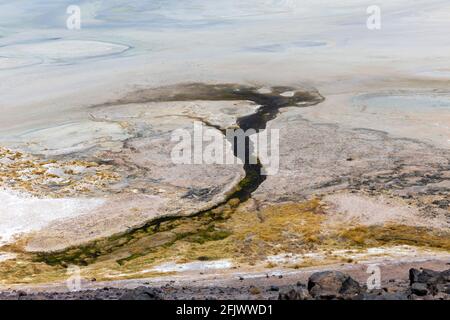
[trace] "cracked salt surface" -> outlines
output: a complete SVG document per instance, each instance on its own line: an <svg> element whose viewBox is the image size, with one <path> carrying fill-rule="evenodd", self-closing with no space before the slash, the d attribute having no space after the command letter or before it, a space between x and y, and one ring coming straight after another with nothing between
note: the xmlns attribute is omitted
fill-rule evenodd
<svg viewBox="0 0 450 320"><path fill-rule="evenodd" d="M50 199L42 199L4 189L0 191L0 202L2 205L0 209L0 245L12 242L19 235L27 232L36 231L46 226L55 220L73 217L85 214L105 203L104 199L74 199L70 198Z"/></svg>

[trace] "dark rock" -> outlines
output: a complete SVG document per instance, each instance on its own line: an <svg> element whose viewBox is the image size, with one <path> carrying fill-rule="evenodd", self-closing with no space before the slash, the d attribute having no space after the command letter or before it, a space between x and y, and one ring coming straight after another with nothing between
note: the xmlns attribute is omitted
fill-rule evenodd
<svg viewBox="0 0 450 320"><path fill-rule="evenodd" d="M408 297L406 293L396 292L398 293L388 293L384 292L380 294L381 293L375 293L369 292L371 293L367 293L363 294L363 300L408 300Z"/></svg>
<svg viewBox="0 0 450 320"><path fill-rule="evenodd" d="M357 282L349 276L341 272L337 271L327 271L323 272L319 272L315 273L309 278L308 283L308 288L309 292L313 297L321 299L332 299L340 297L344 295L356 295L361 292L361 288L358 282Z"/></svg>
<svg viewBox="0 0 450 320"><path fill-rule="evenodd" d="M411 285L411 293L416 295L419 296L424 296L428 294L429 292L429 291L426 284L424 283L416 282Z"/></svg>
<svg viewBox="0 0 450 320"><path fill-rule="evenodd" d="M435 287L437 292L440 293L450 294L450 283L446 283L448 284L437 284Z"/></svg>
<svg viewBox="0 0 450 320"><path fill-rule="evenodd" d="M121 296L120 300L162 300L158 291L154 289L141 286L135 289L129 291Z"/></svg>
<svg viewBox="0 0 450 320"><path fill-rule="evenodd" d="M368 290L367 294L374 295L380 295L385 294L385 291L382 289L373 289L369 291Z"/></svg>
<svg viewBox="0 0 450 320"><path fill-rule="evenodd" d="M410 269L409 274L410 284L416 283L421 283L436 284L440 283L444 284L445 283L450 282L450 269L442 272L435 271L428 269L419 270L415 269Z"/></svg>
<svg viewBox="0 0 450 320"><path fill-rule="evenodd" d="M17 293L18 297L20 297L27 296L27 293L23 291L18 291Z"/></svg>
<svg viewBox="0 0 450 320"><path fill-rule="evenodd" d="M271 287L270 285L269 291L279 291L279 287L272 285Z"/></svg>
<svg viewBox="0 0 450 320"><path fill-rule="evenodd" d="M442 272L435 271L428 269L424 269L420 271L416 269L411 269L409 273L410 277L411 292L415 295L422 296L427 294L436 295L440 293L446 294L449 292L450 278L450 269ZM427 291L425 294L425 287Z"/></svg>
<svg viewBox="0 0 450 320"><path fill-rule="evenodd" d="M306 300L311 299L311 297L308 292L308 291L305 287L299 286L295 286L297 287L289 287L281 291L279 294L278 300Z"/></svg>
<svg viewBox="0 0 450 320"><path fill-rule="evenodd" d="M435 271L428 269L423 269L421 273L418 276L417 282L422 283L427 283L431 281L433 281L433 279L437 279L440 275L440 272Z"/></svg>
<svg viewBox="0 0 450 320"><path fill-rule="evenodd" d="M409 276L410 284L412 284L416 282L418 282L418 277L421 271L417 269L413 268L412 267L409 271Z"/></svg>
<svg viewBox="0 0 450 320"><path fill-rule="evenodd" d="M440 273L440 277L444 283L450 283L450 269L449 269L447 270L446 270Z"/></svg>
<svg viewBox="0 0 450 320"><path fill-rule="evenodd" d="M408 297L406 293L403 293L399 292L397 293L386 293L378 297L380 298L376 299L374 300L408 300Z"/></svg>
<svg viewBox="0 0 450 320"><path fill-rule="evenodd" d="M35 294L37 295L33 295L32 300L48 300L48 296L47 298L44 294Z"/></svg>
<svg viewBox="0 0 450 320"><path fill-rule="evenodd" d="M342 284L342 286L340 290L340 293L346 295L355 295L360 293L361 292L361 288L359 284L359 283L349 276L348 277Z"/></svg>
<svg viewBox="0 0 450 320"><path fill-rule="evenodd" d="M431 292L431 294L436 295L440 293L449 294L450 294L450 270L445 270L447 271L440 272L439 275L429 279L427 283L428 286Z"/></svg>

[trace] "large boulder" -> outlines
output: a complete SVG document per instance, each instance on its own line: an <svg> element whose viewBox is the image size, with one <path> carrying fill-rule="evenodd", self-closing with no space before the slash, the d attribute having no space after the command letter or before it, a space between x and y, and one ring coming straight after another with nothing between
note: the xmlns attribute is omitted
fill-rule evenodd
<svg viewBox="0 0 450 320"><path fill-rule="evenodd" d="M428 269L423 269L419 270L413 268L409 270L409 274L410 284L416 283L445 283L450 281L450 269L442 272L440 272Z"/></svg>
<svg viewBox="0 0 450 320"><path fill-rule="evenodd" d="M361 285L356 281L348 275L338 271L325 271L315 273L309 278L308 285L308 289L311 296L317 299L325 299L346 298L350 298L356 296L362 292Z"/></svg>

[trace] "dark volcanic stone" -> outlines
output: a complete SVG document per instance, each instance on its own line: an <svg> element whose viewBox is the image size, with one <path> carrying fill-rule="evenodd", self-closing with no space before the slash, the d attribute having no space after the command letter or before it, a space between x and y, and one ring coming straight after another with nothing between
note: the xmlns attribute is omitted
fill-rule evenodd
<svg viewBox="0 0 450 320"><path fill-rule="evenodd" d="M141 286L142 287L135 288L137 289L130 290L121 296L120 300L162 300L159 291L154 289Z"/></svg>
<svg viewBox="0 0 450 320"><path fill-rule="evenodd" d="M269 291L279 291L279 287L277 286L272 285L269 289Z"/></svg>
<svg viewBox="0 0 450 320"><path fill-rule="evenodd" d="M412 284L416 282L418 282L418 277L421 271L417 269L413 268L412 267L409 271L409 276L410 284Z"/></svg>
<svg viewBox="0 0 450 320"><path fill-rule="evenodd" d="M435 271L427 269L420 270L414 269L410 269L409 273L410 279L411 291L413 295L419 296L428 295L426 294L436 295L440 293L444 294L448 294L450 291L450 269L442 272Z"/></svg>
<svg viewBox="0 0 450 320"><path fill-rule="evenodd" d="M421 283L417 282L411 285L411 293L416 295L419 296L423 296L427 295L429 291L428 290L427 286L425 283Z"/></svg>
<svg viewBox="0 0 450 320"><path fill-rule="evenodd" d="M355 295L360 293L361 292L361 288L359 284L359 283L349 276L348 277L342 284L340 291L341 294L350 295Z"/></svg>
<svg viewBox="0 0 450 320"><path fill-rule="evenodd" d="M428 269L419 270L415 269L411 269L410 268L409 273L410 284L417 283L415 282L422 283L444 283L449 280L450 274L450 270L445 271L441 272L435 271Z"/></svg>
<svg viewBox="0 0 450 320"><path fill-rule="evenodd" d="M301 286L297 286L293 287L289 287L281 291L279 294L278 300L306 300L311 299L311 297L308 292L308 291L305 287Z"/></svg>
<svg viewBox="0 0 450 320"><path fill-rule="evenodd" d="M441 284L450 284L450 269L447 270L443 271L439 274L439 276L437 282Z"/></svg>
<svg viewBox="0 0 450 320"><path fill-rule="evenodd" d="M386 292L382 293L367 293L363 294L363 300L408 300L408 297L406 293L399 292L397 293L389 293Z"/></svg>
<svg viewBox="0 0 450 320"><path fill-rule="evenodd" d="M436 291L441 293L450 294L450 283L446 283L448 284L437 284L435 287Z"/></svg>
<svg viewBox="0 0 450 320"><path fill-rule="evenodd" d="M427 283L431 281L435 281L432 279L436 279L440 276L440 272L435 271L428 269L423 269L421 273L418 275L418 279L417 282L422 283Z"/></svg>
<svg viewBox="0 0 450 320"><path fill-rule="evenodd" d="M341 272L337 271L326 271L324 272L318 272L313 274L309 279L308 284L308 288L309 292L314 298L325 299L332 299L340 297L359 294L361 292L361 288L358 282L353 279L349 276Z"/></svg>

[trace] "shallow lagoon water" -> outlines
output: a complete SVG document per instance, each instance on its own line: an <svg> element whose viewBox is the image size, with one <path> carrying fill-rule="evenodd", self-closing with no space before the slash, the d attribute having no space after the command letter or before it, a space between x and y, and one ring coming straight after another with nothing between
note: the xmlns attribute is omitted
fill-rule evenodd
<svg viewBox="0 0 450 320"><path fill-rule="evenodd" d="M270 53L273 52L281 52L289 50L304 49L304 50L312 48L321 47L327 46L329 44L325 41L313 40L302 40L298 41L284 44L280 43L268 44L249 47L246 48L246 51L263 53L266 52Z"/></svg>
<svg viewBox="0 0 450 320"><path fill-rule="evenodd" d="M353 102L365 111L384 112L394 111L421 112L450 111L450 94L446 93L417 93L411 92L409 93L386 93L368 94L356 97Z"/></svg>
<svg viewBox="0 0 450 320"><path fill-rule="evenodd" d="M66 40L58 39L50 39L32 43L34 42L7 46L0 48L0 52L6 53L6 55L29 59L67 60L106 56L121 53L130 48L121 44L108 43L97 41Z"/></svg>

